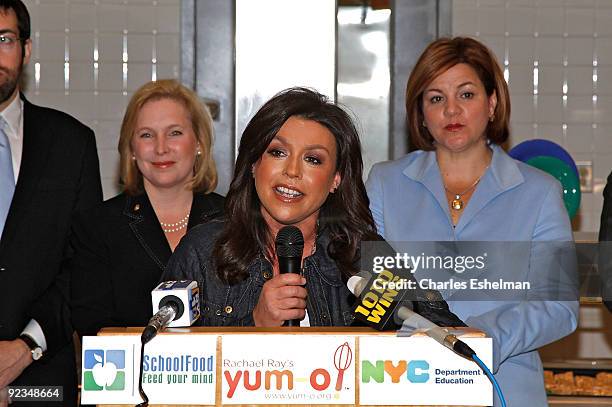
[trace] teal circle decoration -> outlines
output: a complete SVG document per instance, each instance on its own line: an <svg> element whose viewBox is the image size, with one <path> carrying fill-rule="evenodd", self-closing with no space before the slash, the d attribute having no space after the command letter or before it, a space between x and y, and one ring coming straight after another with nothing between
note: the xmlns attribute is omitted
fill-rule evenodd
<svg viewBox="0 0 612 407"><path fill-rule="evenodd" d="M548 156L537 156L527 160L526 163L547 173L559 180L562 186L564 203L568 212L570 219L574 217L580 206L581 197L580 184L579 180L574 170L563 161L557 158Z"/></svg>

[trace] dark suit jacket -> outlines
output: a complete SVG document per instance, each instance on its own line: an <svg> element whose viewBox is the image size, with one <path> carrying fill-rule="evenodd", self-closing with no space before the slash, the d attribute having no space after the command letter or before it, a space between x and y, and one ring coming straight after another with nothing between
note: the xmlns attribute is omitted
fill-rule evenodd
<svg viewBox="0 0 612 407"><path fill-rule="evenodd" d="M76 378L68 302L69 284L67 271L61 267L67 253L67 244L71 221L75 212L100 202L102 198L98 159L92 130L65 113L33 105L24 100L23 149L20 170L14 195L0 243L0 340L14 340L33 317L42 327L48 346L48 352L41 360L31 364L13 384L42 385L64 385L65 398L69 400L76 395Z"/></svg>
<svg viewBox="0 0 612 407"><path fill-rule="evenodd" d="M606 185L603 193L604 201L600 222L599 241L608 243L600 245L599 262L599 270L602 280L602 294L603 302L612 313L612 173L608 176Z"/></svg>
<svg viewBox="0 0 612 407"><path fill-rule="evenodd" d="M103 327L145 326L152 315L151 291L158 283L172 253L152 206L146 194L133 197L121 193L94 209L80 215L74 227L73 242L75 254L72 264L72 311L74 327L80 335L94 335ZM214 193L206 195L195 193L191 209L188 229L197 224L221 215L223 211L223 197Z"/></svg>

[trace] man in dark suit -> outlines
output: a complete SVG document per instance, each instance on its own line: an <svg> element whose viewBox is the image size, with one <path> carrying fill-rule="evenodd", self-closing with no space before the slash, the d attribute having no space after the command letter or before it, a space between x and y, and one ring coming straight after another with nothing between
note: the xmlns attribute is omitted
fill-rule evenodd
<svg viewBox="0 0 612 407"><path fill-rule="evenodd" d="M607 177L607 182L603 192L603 196L604 200L600 223L599 238L599 273L601 277L601 293L603 302L610 312L612 312L612 223L612 173Z"/></svg>
<svg viewBox="0 0 612 407"><path fill-rule="evenodd" d="M0 0L0 289L0 390L9 386L63 386L64 401L56 405L76 405L76 374L67 294L69 290L68 274L61 265L69 255L67 244L71 221L75 212L101 201L101 185L94 135L91 130L65 113L31 104L20 94L19 83L24 65L29 61L31 50L29 13L21 0Z"/></svg>

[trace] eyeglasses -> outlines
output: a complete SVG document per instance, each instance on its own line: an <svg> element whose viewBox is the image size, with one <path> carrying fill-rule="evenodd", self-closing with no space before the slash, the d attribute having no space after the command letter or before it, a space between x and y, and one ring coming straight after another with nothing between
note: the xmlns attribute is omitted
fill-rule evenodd
<svg viewBox="0 0 612 407"><path fill-rule="evenodd" d="M5 34L0 34L0 51L8 52L13 50L18 42L19 42L23 39L17 37L16 35L7 33L3 33Z"/></svg>

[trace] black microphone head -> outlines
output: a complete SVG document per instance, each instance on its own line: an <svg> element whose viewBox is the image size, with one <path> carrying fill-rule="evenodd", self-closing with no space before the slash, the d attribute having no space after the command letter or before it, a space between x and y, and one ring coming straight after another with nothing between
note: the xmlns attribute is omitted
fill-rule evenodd
<svg viewBox="0 0 612 407"><path fill-rule="evenodd" d="M302 257L304 246L304 239L301 230L295 226L286 226L281 228L276 237L275 243L276 253L277 257Z"/></svg>

